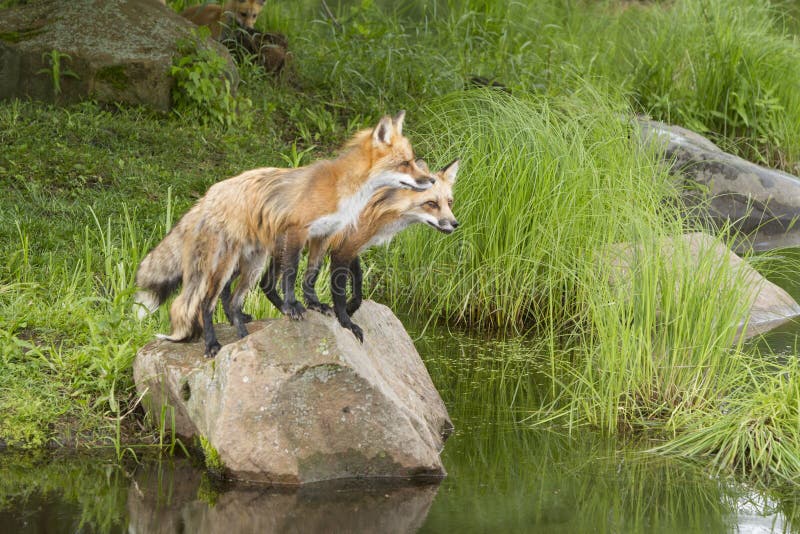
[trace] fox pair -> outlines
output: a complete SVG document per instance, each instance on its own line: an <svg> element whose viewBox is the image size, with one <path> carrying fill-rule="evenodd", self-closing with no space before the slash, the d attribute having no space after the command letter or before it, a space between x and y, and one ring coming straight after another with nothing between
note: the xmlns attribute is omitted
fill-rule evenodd
<svg viewBox="0 0 800 534"><path fill-rule="evenodd" d="M163 338L178 342L194 338L203 332L206 356L213 357L221 349L213 328L212 315L220 296L226 316L242 338L248 334L245 325L251 318L241 311L246 294L258 282L269 300L287 316L299 320L307 309L296 300L295 287L300 255L307 244L309 251L308 267L302 283L305 302L310 309L334 314L340 324L363 342L363 331L349 318L360 306L362 295L362 272L358 255L368 247L390 241L398 232L417 221L449 234L459 225L452 212L452 190L458 169L457 159L433 176L423 161L415 158L410 142L402 133L405 114L401 112L393 118L386 116L372 129L360 131L347 143L339 157L296 169L258 168L214 184L142 261L135 279L141 290L134 296L141 316L153 311L181 284L183 288L170 309L172 332ZM333 308L320 302L314 288L325 253L330 253ZM349 279L353 282L353 297L348 303L346 290ZM261 277L268 258L271 264ZM284 297L278 294L278 281Z"/></svg>

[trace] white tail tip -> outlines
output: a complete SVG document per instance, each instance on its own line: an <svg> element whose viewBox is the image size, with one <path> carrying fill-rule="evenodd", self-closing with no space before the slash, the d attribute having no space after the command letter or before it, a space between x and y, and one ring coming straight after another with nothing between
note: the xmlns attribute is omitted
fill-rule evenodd
<svg viewBox="0 0 800 534"><path fill-rule="evenodd" d="M138 320L143 319L157 310L160 304L157 297L153 292L147 291L138 291L134 298L134 309Z"/></svg>

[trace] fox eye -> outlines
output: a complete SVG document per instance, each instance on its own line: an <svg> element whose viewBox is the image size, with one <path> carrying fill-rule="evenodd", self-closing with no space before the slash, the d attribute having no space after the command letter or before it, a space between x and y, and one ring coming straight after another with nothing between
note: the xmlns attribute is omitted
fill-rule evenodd
<svg viewBox="0 0 800 534"><path fill-rule="evenodd" d="M448 206L452 208L453 204L453 200L451 199L449 199L448 202Z"/></svg>
<svg viewBox="0 0 800 534"><path fill-rule="evenodd" d="M399 166L403 168L407 168L410 167L411 162L409 161L404 161L400 163Z"/></svg>
<svg viewBox="0 0 800 534"><path fill-rule="evenodd" d="M432 209L437 209L440 207L439 206L438 202L434 201L428 201L424 204L428 207Z"/></svg>

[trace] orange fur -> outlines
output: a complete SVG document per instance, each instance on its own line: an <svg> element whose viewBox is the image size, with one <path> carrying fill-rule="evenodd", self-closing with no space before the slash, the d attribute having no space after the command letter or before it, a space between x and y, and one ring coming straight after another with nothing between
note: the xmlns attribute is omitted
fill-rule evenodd
<svg viewBox="0 0 800 534"><path fill-rule="evenodd" d="M212 37L219 39L225 27L232 27L236 24L246 28L253 28L258 16L264 6L264 0L226 0L225 5L209 4L201 4L184 9L180 14L198 26L207 26L211 31Z"/></svg>

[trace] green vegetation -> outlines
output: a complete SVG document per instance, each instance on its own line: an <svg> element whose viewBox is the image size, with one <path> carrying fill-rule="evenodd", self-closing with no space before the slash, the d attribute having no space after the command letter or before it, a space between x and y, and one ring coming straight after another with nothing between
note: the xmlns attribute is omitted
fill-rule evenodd
<svg viewBox="0 0 800 534"><path fill-rule="evenodd" d="M368 258L368 280L376 296L418 316L521 339L518 358L502 366L502 380L484 382L483 396L512 404L531 378L526 366L537 366L537 403L520 416L530 423L596 428L607 434L634 432L664 440L660 450L679 455L711 457L717 468L786 481L800 476L797 442L797 369L735 342L746 300L732 271L706 254L692 263L685 248L662 253L664 240L694 229L681 215L678 191L656 156L639 145L629 117L642 112L704 131L726 147L790 170L800 161L800 100L794 87L800 71L800 48L773 4L755 0L709 0L654 3L553 1L529 4L496 2L406 2L385 7L367 0L335 9L335 22L317 12L317 2L268 3L258 25L287 34L296 61L276 80L252 65L242 65L239 92L233 97L220 59L191 44L176 59L179 111L166 117L143 109L103 108L89 102L64 108L15 101L0 103L0 323L0 439L10 444L36 447L51 442L115 446L118 459L131 446L163 443L163 438L141 429L130 414L136 403L130 368L137 348L168 327L166 308L140 324L129 312L136 264L210 184L249 168L268 165L300 165L329 154L350 134L386 113L407 108L409 134L432 167L462 157L454 211L463 224L453 236L434 235L430 228L417 228ZM631 242L635 265L629 283L618 283L609 260L619 242ZM457 406L462 385L432 371L450 406ZM252 293L246 310L260 317L272 312L263 296ZM474 75L503 83L512 93L472 86Z"/></svg>
<svg viewBox="0 0 800 534"><path fill-rule="evenodd" d="M42 59L47 61L50 68L40 69L37 74L46 74L50 75L53 86L53 93L56 100L61 93L61 79L65 76L67 77L78 78L77 74L66 67L66 63L72 59L70 55L58 51L54 49L47 53L43 54Z"/></svg>
<svg viewBox="0 0 800 534"><path fill-rule="evenodd" d="M212 48L204 44L211 32L206 28L199 28L194 36L179 43L178 52L170 72L175 81L175 87L173 91L173 105L176 113L192 113L194 118L201 122L218 122L224 126L231 126L237 117L245 117L250 105L249 98L234 96L231 81L231 64Z"/></svg>

